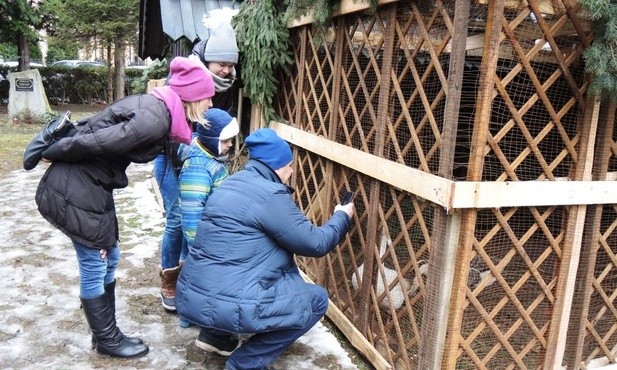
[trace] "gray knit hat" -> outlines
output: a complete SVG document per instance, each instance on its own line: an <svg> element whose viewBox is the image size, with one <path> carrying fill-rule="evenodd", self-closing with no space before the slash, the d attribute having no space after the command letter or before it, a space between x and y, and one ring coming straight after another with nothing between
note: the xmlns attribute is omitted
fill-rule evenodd
<svg viewBox="0 0 617 370"><path fill-rule="evenodd" d="M225 22L221 22L213 28L209 29L210 33L208 37L203 55L203 59L208 62L224 62L237 64L238 60L238 49L234 30L230 24Z"/></svg>

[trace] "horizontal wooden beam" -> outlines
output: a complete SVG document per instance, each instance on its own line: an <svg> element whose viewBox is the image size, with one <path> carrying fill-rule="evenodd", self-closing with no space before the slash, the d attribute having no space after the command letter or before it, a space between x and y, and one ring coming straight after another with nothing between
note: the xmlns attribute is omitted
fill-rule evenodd
<svg viewBox="0 0 617 370"><path fill-rule="evenodd" d="M351 13L365 10L369 9L370 5L367 0L341 0L338 10L333 13L333 17L341 16L347 14ZM290 20L286 28L292 28L301 26L313 23L313 12L309 12L308 14L300 18ZM396 2L401 0L378 0L378 6Z"/></svg>
<svg viewBox="0 0 617 370"><path fill-rule="evenodd" d="M565 8L562 3L550 0L538 0L538 6L542 14L553 15L559 16L565 13ZM521 9L528 6L528 2L525 0L506 0L504 6L507 8ZM478 3L484 5L488 4L488 0L479 0Z"/></svg>
<svg viewBox="0 0 617 370"><path fill-rule="evenodd" d="M366 10L370 7L369 1L365 0L341 0L339 9L333 13L333 17L340 16L351 13ZM565 12L565 8L562 6L557 8L553 6L553 2L549 0L541 0L539 7L542 13L553 15L560 15ZM313 22L313 12L309 12L308 14L300 18L290 20L287 27L292 28L310 24ZM528 5L526 0L509 0L505 2L507 7L519 9L523 7L527 7ZM402 0L378 0L378 6L384 5L400 1ZM487 4L488 0L479 0L479 4Z"/></svg>
<svg viewBox="0 0 617 370"><path fill-rule="evenodd" d="M284 139L292 144L364 174L440 205L446 209L477 208L499 208L504 207L607 204L617 204L617 184L614 173L610 173L607 181L530 181L484 182L453 181L400 164L329 140L323 137L294 128L288 125L272 121L269 127L273 129Z"/></svg>
<svg viewBox="0 0 617 370"><path fill-rule="evenodd" d="M450 203L450 196L454 182L450 180L403 165L329 140L323 137L294 128L288 125L272 121L269 126L273 129L284 139L292 144L314 153L369 176L431 201L446 208Z"/></svg>
<svg viewBox="0 0 617 370"><path fill-rule="evenodd" d="M571 205L606 204L617 204L617 182L611 181L520 181L498 182L470 182L458 181L454 187L451 208L488 208L538 206Z"/></svg>

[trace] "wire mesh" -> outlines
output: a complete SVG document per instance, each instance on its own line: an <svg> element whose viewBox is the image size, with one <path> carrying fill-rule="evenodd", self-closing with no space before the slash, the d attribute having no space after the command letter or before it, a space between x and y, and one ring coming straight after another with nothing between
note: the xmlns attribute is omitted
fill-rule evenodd
<svg viewBox="0 0 617 370"><path fill-rule="evenodd" d="M591 40L591 26L579 4L561 0L508 2L504 9L481 1L471 3L464 30L454 28L457 2L424 0L380 6L376 13L360 12L337 17L323 34L310 25L291 29L295 62L290 76L283 76L278 101L279 115L291 125L306 132L423 172L444 176L455 181L589 180L580 169L589 152L597 148L596 158L605 158L593 166L594 180L615 180L617 168L616 132L599 131L596 142L588 131L615 125L614 106L612 120L587 123L583 118L590 105L581 53ZM568 354L561 354L564 364L591 363L601 357L615 363L617 340L616 278L617 219L615 205L589 207L567 206L500 207L465 211L453 254L449 254L446 241L461 210L444 210L441 206L302 148L296 148L295 176L296 199L311 221L325 222L345 190L355 191L356 214L353 227L341 245L324 259L299 258L299 263L311 278L327 288L335 305L394 368L514 369L543 367L560 340L555 335L565 303L572 321L568 333ZM588 275L576 277L586 295L568 300L564 281L574 272L567 266L581 253L580 265L591 264ZM463 30L465 37L464 60L460 71L455 71L454 40ZM498 49L488 50L485 41L491 38L490 22L498 22ZM582 241L576 241L576 219L588 217ZM456 122L447 121L452 100L459 101ZM461 84L453 89L449 82L460 73ZM582 255L587 251L595 252L593 261ZM491 67L489 53L496 53L496 62ZM447 323L437 320L445 310ZM479 98L486 90L490 99L485 101ZM480 116L484 108L489 112L485 121ZM454 135L444 135L453 126ZM453 157L441 157L450 150Z"/></svg>

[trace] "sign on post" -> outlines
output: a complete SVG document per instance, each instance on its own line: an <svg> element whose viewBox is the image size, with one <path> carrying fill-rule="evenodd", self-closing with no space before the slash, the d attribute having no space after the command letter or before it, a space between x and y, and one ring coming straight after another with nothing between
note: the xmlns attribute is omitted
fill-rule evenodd
<svg viewBox="0 0 617 370"><path fill-rule="evenodd" d="M15 82L16 91L34 91L34 83L33 79L29 78L17 78L16 77Z"/></svg>
<svg viewBox="0 0 617 370"><path fill-rule="evenodd" d="M9 119L25 114L36 116L43 116L48 113L53 112L49 105L41 79L39 71L35 69L19 72L13 72L9 73L10 89L9 94L8 115Z"/></svg>

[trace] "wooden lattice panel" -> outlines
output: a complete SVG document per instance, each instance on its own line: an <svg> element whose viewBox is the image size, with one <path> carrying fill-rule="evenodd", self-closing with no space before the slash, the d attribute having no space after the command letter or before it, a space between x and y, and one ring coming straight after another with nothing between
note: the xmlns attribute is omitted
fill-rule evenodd
<svg viewBox="0 0 617 370"><path fill-rule="evenodd" d="M461 333L462 338L458 368L535 368L541 365L542 357L537 355L546 350L546 336L555 298L554 291L560 259L564 208L560 207L544 208L514 208L506 210L487 210L479 212L474 251L466 284L467 296Z"/></svg>
<svg viewBox="0 0 617 370"><path fill-rule="evenodd" d="M500 18L499 58L495 64L494 85L480 176L476 174L471 177L494 181L514 181L544 179L572 178L578 158L581 138L580 111L585 108L584 94L586 87L581 60L582 46L588 39L587 29L580 26L578 19L571 16L576 12L563 12L559 15L543 16L534 1L527 6L493 15ZM550 340L549 335L556 304L558 281L566 277L559 270L564 252L569 256L571 245L565 243L568 223L568 209L564 207L530 208L477 210L471 255L458 263L470 266L462 317L461 339L457 353L456 368L536 368L543 367ZM478 284L470 279L486 271ZM470 137L469 146L473 146L474 137Z"/></svg>
<svg viewBox="0 0 617 370"><path fill-rule="evenodd" d="M307 216L319 224L325 221L345 190L355 190L356 213L353 228L339 247L323 259L298 258L299 264L312 280L326 287L335 305L387 362L396 368L516 369L550 367L564 358L564 363L586 363L603 356L614 362L617 339L617 307L612 303L617 294L611 277L617 272L615 205L589 209L576 205L513 207L450 210L395 187L302 148L296 148L295 178L296 198ZM591 180L588 168L595 138L589 132L598 123L585 114L594 100L588 98L581 53L591 41L589 24L578 17L582 14L579 3L564 0L540 1L506 2L472 2L465 24L465 36L457 38L454 13L465 2L449 1L402 1L379 7L378 12L354 12L335 18L323 33L307 25L291 29L295 66L281 84L277 102L279 115L290 125L318 137L421 171L461 181ZM591 250L597 245L594 263L582 257L581 265L593 264L593 271L581 278L577 289L591 296L592 303L566 292L576 276L579 253ZM603 169L594 165L594 171L617 179L617 146L613 135ZM584 351L563 353L563 334L575 348L584 342ZM446 247L454 244L454 251L448 255ZM572 319L569 332L564 317ZM588 321L579 318L588 313Z"/></svg>
<svg viewBox="0 0 617 370"><path fill-rule="evenodd" d="M617 293L617 206L604 206L600 233L598 241L599 247L596 259L594 278L592 284L592 293L590 298L588 319L586 327L587 331L583 352L583 360L587 363L599 358L604 358L607 363L617 363L617 307L616 303Z"/></svg>
<svg viewBox="0 0 617 370"><path fill-rule="evenodd" d="M319 215L327 219L329 213L316 212L319 196L327 198L325 188L332 185L334 197L330 203L335 204L340 198L338 188L357 189L355 201L357 216L354 220L354 225L344 242L324 259L298 258L300 265L314 281L319 282L329 290L330 297L340 310L358 327L366 325L366 336L373 345L380 350L388 362L416 367L420 335L420 329L425 291L426 262L429 253L430 235L427 223L432 219L433 205L391 188L384 188L378 202L384 206L378 208L379 228L378 240L373 244L367 243L368 237L366 233L370 220L368 184L372 183L367 177L339 166L333 171L336 175L323 183L320 191L309 191L299 186L298 198L309 199L309 193L314 195L304 208L309 216ZM315 156L299 151L304 163ZM367 255L374 260L373 271L368 271ZM306 163L299 168L309 169ZM366 279L367 274L373 278Z"/></svg>
<svg viewBox="0 0 617 370"><path fill-rule="evenodd" d="M493 181L551 179L568 176L573 164L576 160L577 126L580 110L584 108L583 93L586 89L581 56L583 45L588 38L588 30L578 27L579 19L570 17L579 9L574 7L573 13L564 13L557 17L544 17L529 6L512 13L505 12L501 15L503 39L500 44L500 56L511 56L498 62L496 73L493 107L490 119L488 143L484 153L485 159L483 179ZM562 34L567 30L567 37Z"/></svg>

